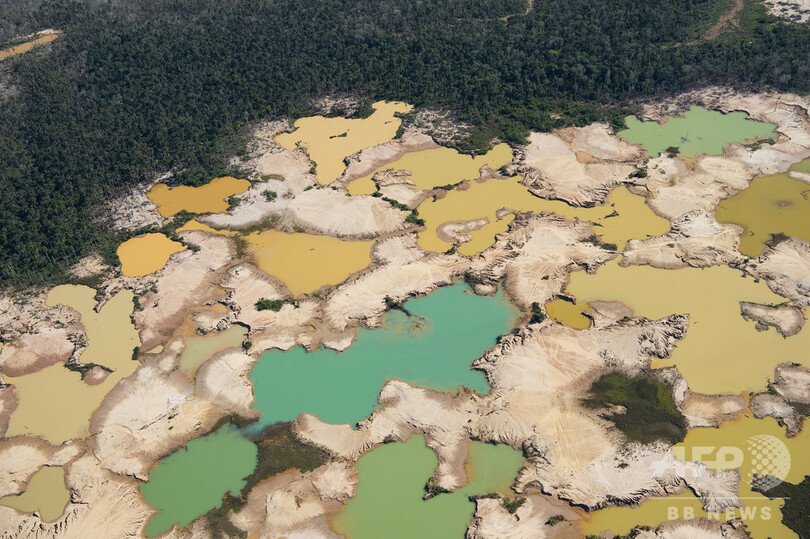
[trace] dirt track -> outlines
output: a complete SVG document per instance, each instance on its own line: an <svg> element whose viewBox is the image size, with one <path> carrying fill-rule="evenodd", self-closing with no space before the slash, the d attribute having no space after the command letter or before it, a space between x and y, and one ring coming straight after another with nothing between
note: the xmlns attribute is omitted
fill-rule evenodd
<svg viewBox="0 0 810 539"><path fill-rule="evenodd" d="M699 39L685 43L685 45L695 45L715 39L722 33L728 24L737 27L739 26L738 16L744 7L744 0L734 0L733 6L719 18L718 22L712 27L711 27L703 37Z"/></svg>

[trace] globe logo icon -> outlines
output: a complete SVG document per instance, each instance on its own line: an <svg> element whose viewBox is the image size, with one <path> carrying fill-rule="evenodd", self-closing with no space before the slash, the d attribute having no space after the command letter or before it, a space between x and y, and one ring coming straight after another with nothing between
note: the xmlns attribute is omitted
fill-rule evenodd
<svg viewBox="0 0 810 539"><path fill-rule="evenodd" d="M749 437L745 443L745 447L751 467L747 480L757 490L765 491L779 485L787 476L790 469L791 461L789 450L781 440L771 435L763 434Z"/></svg>

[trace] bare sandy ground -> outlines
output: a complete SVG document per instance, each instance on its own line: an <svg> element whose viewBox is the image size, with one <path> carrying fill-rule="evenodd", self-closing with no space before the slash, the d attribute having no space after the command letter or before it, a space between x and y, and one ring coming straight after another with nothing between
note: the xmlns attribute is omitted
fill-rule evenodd
<svg viewBox="0 0 810 539"><path fill-rule="evenodd" d="M774 370L774 379L769 387L770 391L756 394L751 398L750 407L757 418L772 417L784 423L788 436L794 436L800 432L803 426L803 414L810 403L810 369L790 364L781 364Z"/></svg>
<svg viewBox="0 0 810 539"><path fill-rule="evenodd" d="M504 508L502 499L483 498L475 500L476 507L471 524L467 531L467 538L472 539L503 538L509 537L541 539L545 538L576 539L580 533L575 523L581 517L568 504L552 497L537 495L525 496L525 503L512 514ZM564 520L554 525L548 525L550 517L562 516Z"/></svg>
<svg viewBox="0 0 810 539"><path fill-rule="evenodd" d="M231 518L235 525L251 534L257 534L261 537L296 537L298 533L302 537L339 537L324 529L323 517L338 511L346 500L354 495L357 482L357 474L354 466L346 462L330 462L310 472L303 474L294 468L259 483L249 494L246 506Z"/></svg>
<svg viewBox="0 0 810 539"><path fill-rule="evenodd" d="M769 11L773 14L788 21L796 23L803 23L810 20L810 0L767 0L764 2L768 7Z"/></svg>
<svg viewBox="0 0 810 539"><path fill-rule="evenodd" d="M641 160L642 154L640 149L608 133L605 126L596 124L578 131L570 142L560 137L575 134L567 132L556 134L531 133L529 144L516 159L520 165L517 171L524 174L523 182L537 197L563 200L575 206L580 206L603 202L614 186L628 180L628 175L636 170L634 163Z"/></svg>

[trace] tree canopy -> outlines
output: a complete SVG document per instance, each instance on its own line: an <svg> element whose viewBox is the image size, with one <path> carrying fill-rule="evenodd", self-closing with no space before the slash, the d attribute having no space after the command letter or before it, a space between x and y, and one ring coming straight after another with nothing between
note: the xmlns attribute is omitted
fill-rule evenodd
<svg viewBox="0 0 810 539"><path fill-rule="evenodd" d="M810 33L807 25L783 24L768 16L759 0L747 3L737 28L731 28L716 39L695 45L679 45L702 35L728 6L729 0L535 0L529 11L526 0L169 0L25 0L0 9L0 37L43 28L59 28L65 34L55 43L0 63L0 284L46 281L84 253L110 248L110 232L91 218L93 209L125 188L171 170L185 170L198 176L223 168L227 157L244 150L246 126L259 118L308 115L313 99L330 94L401 100L420 106L446 109L477 129L470 138L453 142L461 149L474 150L497 136L517 144L529 129L544 130L602 119L621 123L621 107L638 98L666 95L711 84L802 92L810 91Z"/></svg>

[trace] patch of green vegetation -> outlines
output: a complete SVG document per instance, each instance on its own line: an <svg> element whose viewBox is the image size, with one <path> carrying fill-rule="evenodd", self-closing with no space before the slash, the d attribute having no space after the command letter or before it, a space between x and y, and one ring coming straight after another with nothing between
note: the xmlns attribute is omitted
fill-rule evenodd
<svg viewBox="0 0 810 539"><path fill-rule="evenodd" d="M171 185L182 185L195 187L199 187L208 184L212 180L219 177L229 176L234 177L240 177L244 176L244 171L231 168L221 168L207 169L203 167L194 166L174 174L171 180Z"/></svg>
<svg viewBox="0 0 810 539"><path fill-rule="evenodd" d="M503 496L495 492L490 492L492 493L488 493L480 495L473 495L468 498L472 501L479 499L499 499Z"/></svg>
<svg viewBox="0 0 810 539"><path fill-rule="evenodd" d="M668 156L668 157L672 158L677 157L680 151L678 146L671 146L667 147L665 151Z"/></svg>
<svg viewBox="0 0 810 539"><path fill-rule="evenodd" d="M246 535L229 521L230 514L241 509L247 501L247 496L251 489L261 481L284 471L295 468L302 472L312 471L329 461L329 454L325 451L298 441L292 431L292 424L288 422L269 426L251 440L258 446L257 465L253 472L246 480L246 485L238 496L229 494L225 496L222 506L206 514L208 525L215 537L245 537Z"/></svg>
<svg viewBox="0 0 810 539"><path fill-rule="evenodd" d="M347 108L340 104L336 104L331 107L329 112L323 115L328 118L341 117L345 117L347 113Z"/></svg>
<svg viewBox="0 0 810 539"><path fill-rule="evenodd" d="M232 237L235 249L235 254L237 259L243 258L252 252L248 241L245 237L241 235L237 235Z"/></svg>
<svg viewBox="0 0 810 539"><path fill-rule="evenodd" d="M772 138L765 138L754 141L750 143L743 144L743 146L754 151L758 150L764 145L773 145L777 142Z"/></svg>
<svg viewBox="0 0 810 539"><path fill-rule="evenodd" d="M781 243L790 239L790 236L783 233L775 233L770 235L772 236L766 243L769 247L774 248Z"/></svg>
<svg viewBox="0 0 810 539"><path fill-rule="evenodd" d="M795 485L787 482L782 482L777 486L761 492L772 499L777 498L784 498L784 506L781 511L782 513L782 523L793 531L801 538L810 538L810 520L807 515L810 514L810 476L806 476L801 482Z"/></svg>
<svg viewBox="0 0 810 539"><path fill-rule="evenodd" d="M83 380L89 372L91 370L98 367L108 372L112 372L109 368L104 366L93 363L81 363L74 361L69 361L64 364L64 367L73 372L78 372Z"/></svg>
<svg viewBox="0 0 810 539"><path fill-rule="evenodd" d="M246 485L243 493L247 492L260 481L267 478L292 468L305 472L318 468L329 460L329 453L313 446L300 442L294 435L292 431L292 423L287 422L269 426L258 435L251 439L258 445L258 464L252 475L246 479Z"/></svg>
<svg viewBox="0 0 810 539"><path fill-rule="evenodd" d="M102 258L105 264L115 267L121 264L117 254L117 249L120 244L136 236L152 233L158 233L163 234L173 241L184 244L193 252L199 251L199 246L185 241L177 234L177 230L193 219L196 215L185 210L181 210L162 226L152 225L133 230L121 231L100 237L99 241L95 243L96 251ZM103 275L82 279L71 278L67 273L55 275L39 275L36 281L41 283L60 284L64 283L81 284L97 289L103 279ZM11 282L17 286L21 286L30 281L13 279ZM62 268L67 269L67 264L62 264Z"/></svg>
<svg viewBox="0 0 810 539"><path fill-rule="evenodd" d="M388 197L382 197L382 200L388 203L393 207L402 211L411 211L407 205L396 200ZM382 196L382 193L379 194Z"/></svg>
<svg viewBox="0 0 810 539"><path fill-rule="evenodd" d="M263 193L265 197L268 202L272 202L276 200L277 196L277 192L270 190L264 190Z"/></svg>
<svg viewBox="0 0 810 539"><path fill-rule="evenodd" d="M704 36L733 5L734 0L720 0L715 2L712 9L699 21L692 25L684 31L684 36L681 41L693 41L704 37Z"/></svg>
<svg viewBox="0 0 810 539"><path fill-rule="evenodd" d="M565 519L563 515L558 514L551 517L546 521L546 525L553 526L560 522L564 521Z"/></svg>
<svg viewBox="0 0 810 539"><path fill-rule="evenodd" d="M344 138L348 136L348 131L342 133L337 135L333 135L329 137L330 139L339 138Z"/></svg>
<svg viewBox="0 0 810 539"><path fill-rule="evenodd" d="M290 299L278 299L272 300L265 298L260 298L255 304L255 308L259 311L270 310L275 312L279 312L285 304L290 304L297 308L298 306L297 301Z"/></svg>
<svg viewBox="0 0 810 539"><path fill-rule="evenodd" d="M433 477L430 477L426 483L424 488L426 493L426 497L428 498L436 496L440 494L452 492L438 485L437 485Z"/></svg>
<svg viewBox="0 0 810 539"><path fill-rule="evenodd" d="M423 218L418 217L419 214L417 209L413 209L410 214L406 217L405 222L413 224L419 226L424 226L425 222Z"/></svg>
<svg viewBox="0 0 810 539"><path fill-rule="evenodd" d="M357 109L349 118L356 119L364 119L369 117L373 114L375 110L372 106L372 102L369 100L365 100L359 105Z"/></svg>
<svg viewBox="0 0 810 539"><path fill-rule="evenodd" d="M502 503L503 506L509 513L514 514L521 506L525 504L527 498L519 496L511 500L505 498Z"/></svg>
<svg viewBox="0 0 810 539"><path fill-rule="evenodd" d="M402 312L408 316L411 316L411 313L404 307L403 303L394 299L389 296L385 296L384 300L386 308L386 310L398 310Z"/></svg>
<svg viewBox="0 0 810 539"><path fill-rule="evenodd" d="M592 385L589 397L582 402L585 406L596 409L614 406L623 406L627 412L605 415L606 419L612 422L631 440L643 443L650 443L657 440L664 440L673 444L683 441L686 431L687 420L675 405L672 387L664 383L641 376L629 377L620 373L610 373L603 376Z"/></svg>
<svg viewBox="0 0 810 539"><path fill-rule="evenodd" d="M780 27L785 26L783 21L769 13L767 6L760 0L753 0L747 3L738 18L738 31L736 32L722 34L717 40L727 43L731 43L756 39L772 39L778 36L784 30Z"/></svg>
<svg viewBox="0 0 810 539"><path fill-rule="evenodd" d="M529 131L523 124L516 122L506 122L501 126L500 133L500 138L505 142L513 146L518 145L525 145L529 143L528 137Z"/></svg>
<svg viewBox="0 0 810 539"><path fill-rule="evenodd" d="M243 508L245 504L239 497L235 497L231 493L227 493L223 498L221 506L208 512L205 516L207 524L208 530L212 532L212 537L223 537L243 539L247 537L247 533L234 525L230 520L231 513L237 512Z"/></svg>
<svg viewBox="0 0 810 539"><path fill-rule="evenodd" d="M531 309L532 315L529 323L540 323L544 321L546 317L545 313L543 312L539 303L534 301L531 305Z"/></svg>
<svg viewBox="0 0 810 539"><path fill-rule="evenodd" d="M592 244L596 246L602 247L604 249L612 251L617 251L618 247L616 244L610 243L603 243L598 235L593 234L584 240L585 241Z"/></svg>
<svg viewBox="0 0 810 539"><path fill-rule="evenodd" d="M406 217L405 222L419 226L424 226L425 222L424 219L418 217L419 213L417 209L412 209L396 200L388 197L383 196L381 192L376 191L371 195L376 198L380 198L391 205L393 207L402 211L410 212L410 214Z"/></svg>

